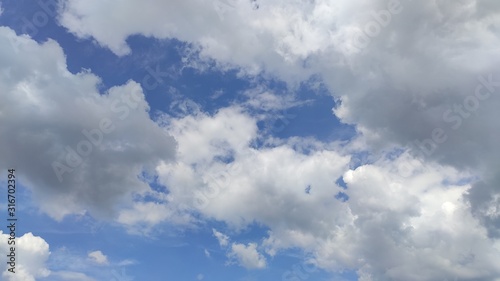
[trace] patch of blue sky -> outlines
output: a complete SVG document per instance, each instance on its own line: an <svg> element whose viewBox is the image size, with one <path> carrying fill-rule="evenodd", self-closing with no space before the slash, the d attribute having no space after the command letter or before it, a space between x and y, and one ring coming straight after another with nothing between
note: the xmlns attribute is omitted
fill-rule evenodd
<svg viewBox="0 0 500 281"><path fill-rule="evenodd" d="M335 195L335 199L336 199L342 202L345 202L349 200L349 197L347 193L340 191Z"/></svg>
<svg viewBox="0 0 500 281"><path fill-rule="evenodd" d="M344 180L343 177L339 177L336 181L335 183L339 186L344 189L347 189L348 188L347 185Z"/></svg>

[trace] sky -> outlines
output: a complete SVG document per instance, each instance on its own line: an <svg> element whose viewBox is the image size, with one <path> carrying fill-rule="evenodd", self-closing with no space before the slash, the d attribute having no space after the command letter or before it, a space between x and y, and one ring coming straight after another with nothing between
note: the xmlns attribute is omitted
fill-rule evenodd
<svg viewBox="0 0 500 281"><path fill-rule="evenodd" d="M14 1L0 0L0 184L2 192L0 204L5 226L0 229L1 281L129 281L133 280L338 281L500 281L500 67L500 2L493 0L183 0L22 0ZM15 169L16 232L8 227L8 169ZM15 274L9 271L10 240L15 237Z"/></svg>

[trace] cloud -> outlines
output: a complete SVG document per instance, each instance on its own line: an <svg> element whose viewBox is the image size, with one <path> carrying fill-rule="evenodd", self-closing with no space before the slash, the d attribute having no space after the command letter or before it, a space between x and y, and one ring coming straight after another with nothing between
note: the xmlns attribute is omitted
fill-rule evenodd
<svg viewBox="0 0 500 281"><path fill-rule="evenodd" d="M51 271L47 268L46 263L50 254L48 243L42 238L38 236L35 236L30 232L15 238L15 250L14 255L16 256L14 272L16 273L12 273L6 270L11 267L6 263L2 266L2 276L5 280L14 281L34 281L38 278L46 277L50 275ZM2 253L10 254L11 244L7 244L11 236L0 231L0 248Z"/></svg>
<svg viewBox="0 0 500 281"><path fill-rule="evenodd" d="M137 262L134 260L127 259L123 260L117 263L118 266L122 267L136 264Z"/></svg>
<svg viewBox="0 0 500 281"><path fill-rule="evenodd" d="M262 269L266 267L266 260L264 256L257 251L257 244L253 243L250 243L247 245L236 243L231 244L231 250L228 254L228 258L229 257L236 260L239 264L239 265L244 267L248 269Z"/></svg>
<svg viewBox="0 0 500 281"><path fill-rule="evenodd" d="M100 251L93 251L88 254L88 257L91 261L100 265L105 265L109 264L109 262L106 256Z"/></svg>
<svg viewBox="0 0 500 281"><path fill-rule="evenodd" d="M57 271L59 272L54 272L51 275L52 280L77 281L95 281L96 279L90 277L83 273L74 272L68 271Z"/></svg>
<svg viewBox="0 0 500 281"><path fill-rule="evenodd" d="M187 213L182 210L177 210L170 206L168 200L160 202L142 202L140 201L134 202L131 208L125 208L121 210L117 218L118 222L124 225L131 234L145 235L149 235L153 229L153 227L163 222L167 221L172 224L185 227L190 226L194 223L194 219ZM151 195L159 199L166 197L161 194L155 193L151 193Z"/></svg>
<svg viewBox="0 0 500 281"><path fill-rule="evenodd" d="M67 70L65 56L60 46L52 40L39 44L25 36L17 36L10 28L0 27L1 65L0 77L1 97L5 102L0 105L0 115L9 116L9 122L1 122L0 133L5 136L0 143L1 168L22 167L19 173L20 178L33 192L33 196L43 211L58 220L69 214L79 214L88 212L99 218L113 218L117 213L117 205L126 206L131 204L131 195L144 193L150 189L147 183L139 177L143 171L153 170L158 162L173 160L176 144L172 138L164 134L163 130L149 118L148 109L141 86L132 80L123 85L113 87L101 94L97 89L100 79L88 71L73 74Z"/></svg>
<svg viewBox="0 0 500 281"><path fill-rule="evenodd" d="M214 229L212 229L214 235L217 239L221 247L227 249L227 256L229 260L229 263L236 263L239 265L248 269L261 269L266 267L266 260L264 256L257 251L257 243L250 243L246 245L238 243L233 243L229 246L230 237ZM205 248L205 253L207 257L211 257L209 253Z"/></svg>
<svg viewBox="0 0 500 281"><path fill-rule="evenodd" d="M202 274L198 274L196 278L198 279L196 280L203 280L204 279L204 275Z"/></svg>
<svg viewBox="0 0 500 281"><path fill-rule="evenodd" d="M102 251L90 251L86 253L72 248L61 247L54 250L51 255L49 262L50 268L53 269L47 279L54 280L73 280L77 281L103 280L101 279L110 280L124 278L131 278L125 274L125 268L136 263L135 261L128 259L115 262L114 260L107 255L103 255Z"/></svg>
<svg viewBox="0 0 500 281"><path fill-rule="evenodd" d="M226 235L212 228L213 234L217 239L219 243L220 246L223 247L227 246L229 242L229 237Z"/></svg>
<svg viewBox="0 0 500 281"><path fill-rule="evenodd" d="M213 115L203 113L172 120L166 118L166 128L179 142L180 153L176 165L167 164L158 166L159 181L170 188L172 198L197 211L208 219L216 219L227 223L230 228L241 229L253 223L264 225L270 229L261 246L272 257L285 249L299 248L310 254L316 266L332 271L358 270L359 274L374 279L412 280L416 271L425 280L438 280L448 278L474 278L478 280L489 280L499 272L500 268L492 262L500 253L497 242L488 238L485 229L471 213L465 196L472 188L473 175L439 163L425 162L407 152L373 157L369 162L351 166L356 154L365 149L365 137L361 136L350 143L321 143L311 139L294 138L282 141L269 139L260 147L253 147L253 140L261 136L252 129L257 119L236 108L226 108ZM253 257L252 262L243 260L243 252L249 254L255 246L231 242L228 236L213 229L214 234L222 247L229 247L228 254L233 260L248 267L260 267L265 260ZM219 136L245 136L231 142L217 156ZM196 133L197 149L187 149L189 142ZM336 199L340 191L349 197L346 202ZM239 125L228 126L233 120L247 120ZM347 188L338 185L340 177ZM193 200L193 194L198 196L203 200ZM213 153L198 153L206 150ZM418 268L426 268L425 273Z"/></svg>

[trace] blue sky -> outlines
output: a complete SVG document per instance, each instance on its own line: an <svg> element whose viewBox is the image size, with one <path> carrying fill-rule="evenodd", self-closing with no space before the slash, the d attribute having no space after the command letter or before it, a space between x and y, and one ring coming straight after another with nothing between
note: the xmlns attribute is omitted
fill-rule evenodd
<svg viewBox="0 0 500 281"><path fill-rule="evenodd" d="M150 0L143 3L128 1L68 0L0 1L0 137L0 185L7 186L5 170L15 167L17 180L17 274L2 271L1 280L117 280L264 280L380 281L403 280L500 280L500 202L498 160L498 77L500 6L491 1L475 1L471 4L436 1L340 1L245 1L241 0L187 1ZM7 251L8 229L2 228L0 249Z"/></svg>

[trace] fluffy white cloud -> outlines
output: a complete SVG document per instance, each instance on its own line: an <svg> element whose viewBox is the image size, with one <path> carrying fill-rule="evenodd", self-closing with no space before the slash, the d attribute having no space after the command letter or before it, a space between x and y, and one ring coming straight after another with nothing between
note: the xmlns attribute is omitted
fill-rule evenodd
<svg viewBox="0 0 500 281"><path fill-rule="evenodd" d="M77 255L70 254L64 249L51 252L49 245L42 237L36 236L30 232L16 238L15 243L15 253L16 259L15 274L6 270L11 267L7 263L8 257L4 257L3 260L1 280L10 281L22 281L49 280L66 281L70 280L79 281L95 281L95 279L82 272L94 267L96 263L103 265L108 265L109 263L106 256L99 251L90 252L86 259ZM8 244L10 236L0 231L0 252L9 254L11 245ZM48 266L51 262L56 262L59 270L51 270Z"/></svg>
<svg viewBox="0 0 500 281"><path fill-rule="evenodd" d="M0 123L0 133L3 137L0 142L0 168L20 167L19 176L32 191L42 210L54 218L61 219L68 214L88 212L97 217L110 218L117 214L117 206L127 206L131 200L131 194L149 191L149 185L138 177L145 170L152 170L159 161L168 161L174 158L175 141L164 133L160 127L149 118L148 111L149 107L139 84L130 80L124 85L112 87L104 95L98 92L99 78L87 71L74 74L67 70L64 53L58 44L52 40L39 44L25 36L17 36L10 28L0 27L0 81L1 93L0 116L8 116L8 121Z"/></svg>
<svg viewBox="0 0 500 281"><path fill-rule="evenodd" d="M48 243L42 238L38 236L34 236L31 232L25 234L20 237L16 237L15 241L15 245L16 246L8 244L9 239L11 236L0 231L0 249L2 253L6 253L3 257L4 262L2 264L2 274L3 280L14 281L34 281L38 278L46 277L50 275L50 270L45 266L50 254ZM10 261L5 256L6 255L11 253L10 248L15 247L15 251L14 254L16 258L15 265L15 273L12 273L6 270L11 267L6 263Z"/></svg>
<svg viewBox="0 0 500 281"><path fill-rule="evenodd" d="M247 245L236 243L231 244L231 250L227 256L234 259L242 266L248 269L261 269L266 267L266 260L264 256L257 251L257 244L253 243L250 243Z"/></svg>
<svg viewBox="0 0 500 281"><path fill-rule="evenodd" d="M129 208L122 209L117 217L117 221L126 227L129 233L136 234L149 235L153 228L155 226L165 221L180 226L190 226L195 220L187 213L182 210L171 207L168 200L160 202L144 202L140 201L136 202ZM162 194L156 193L151 193L158 198L166 197Z"/></svg>
<svg viewBox="0 0 500 281"><path fill-rule="evenodd" d="M101 265L105 265L109 264L109 262L106 255L105 255L100 251L93 251L88 254L88 258L94 262Z"/></svg>
<svg viewBox="0 0 500 281"><path fill-rule="evenodd" d="M258 252L256 243L249 243L246 245L239 243L233 243L229 246L230 237L214 229L212 230L213 234L218 241L221 247L227 250L228 263L236 263L239 265L248 269L261 269L266 267L266 260L264 256ZM208 258L210 256L207 250L204 251Z"/></svg>

